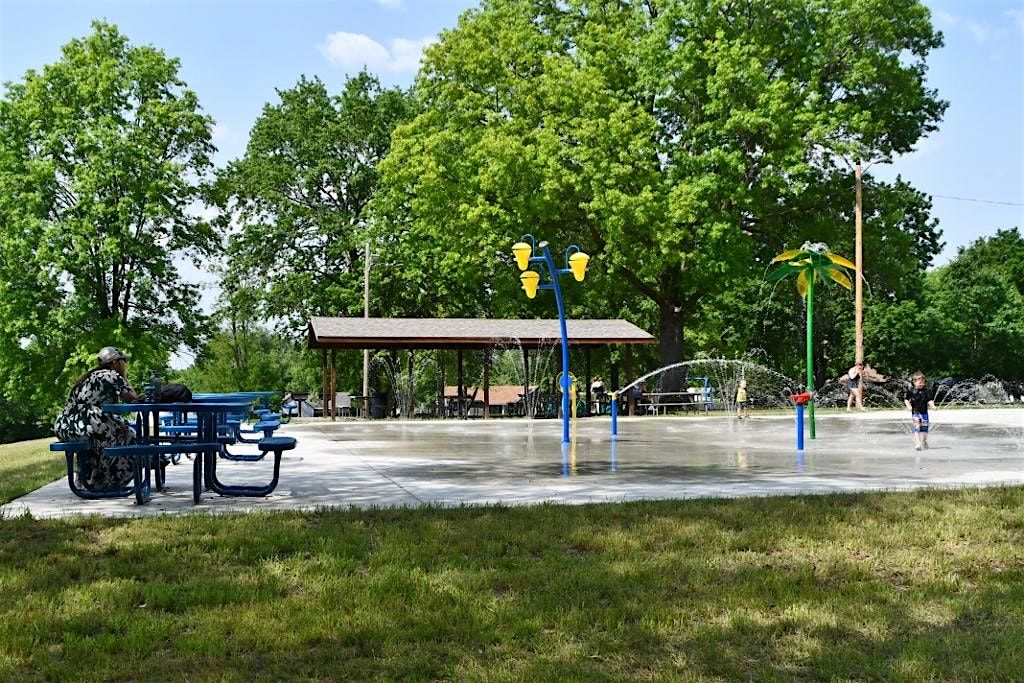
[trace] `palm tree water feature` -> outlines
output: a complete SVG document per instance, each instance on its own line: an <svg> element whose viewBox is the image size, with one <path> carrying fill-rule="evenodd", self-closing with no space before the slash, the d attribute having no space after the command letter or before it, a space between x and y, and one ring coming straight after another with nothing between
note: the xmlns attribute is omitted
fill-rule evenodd
<svg viewBox="0 0 1024 683"><path fill-rule="evenodd" d="M813 394L815 387L813 365L813 306L816 281L833 281L850 290L853 284L846 272L847 267L857 273L857 266L848 260L831 252L826 244L805 242L802 247L784 252L773 259L772 263L784 263L766 276L769 282L778 282L791 275L796 275L796 288L806 302L806 391L813 393L808 403L808 415L810 438L815 439L814 401Z"/></svg>

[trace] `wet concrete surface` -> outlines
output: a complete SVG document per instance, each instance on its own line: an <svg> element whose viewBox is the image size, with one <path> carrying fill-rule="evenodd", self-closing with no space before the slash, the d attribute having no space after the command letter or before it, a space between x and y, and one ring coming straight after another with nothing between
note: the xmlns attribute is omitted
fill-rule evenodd
<svg viewBox="0 0 1024 683"><path fill-rule="evenodd" d="M579 420L573 445L562 448L560 421L509 419L461 421L321 421L283 426L281 433L298 438L298 448L284 456L278 489L266 498L231 498L205 492L199 505L192 504L191 463L168 467L168 491L155 493L151 503L137 507L130 498L87 502L72 495L64 478L0 508L4 517L28 513L39 519L89 513L117 517L203 512L398 506L614 502L628 500L781 495L1024 483L1024 408L935 411L928 450L914 451L909 415L901 411L818 414L816 440L807 440L804 453L795 451L795 424L792 415L756 415L742 422L726 416L639 417L619 419L619 437L612 439L608 417ZM272 462L240 463L221 461L217 470L224 483L262 483L270 478Z"/></svg>

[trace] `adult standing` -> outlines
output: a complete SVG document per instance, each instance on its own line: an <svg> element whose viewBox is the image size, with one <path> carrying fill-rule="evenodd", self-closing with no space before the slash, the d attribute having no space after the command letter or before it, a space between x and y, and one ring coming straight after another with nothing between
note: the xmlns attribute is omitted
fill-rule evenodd
<svg viewBox="0 0 1024 683"><path fill-rule="evenodd" d="M863 411L863 404L864 362L858 362L848 370L845 382L850 392L848 397L847 406L847 411L850 411L854 403L856 403L857 409Z"/></svg>
<svg viewBox="0 0 1024 683"><path fill-rule="evenodd" d="M126 486L133 480L132 459L128 457L105 458L103 452L106 447L133 444L135 436L134 431L122 417L102 411L102 405L120 400L128 402L139 400L137 395L126 379L127 356L115 347L102 348L98 355L98 365L78 378L70 390L66 403L54 424L54 432L61 441L88 440L90 447L84 467L85 485L94 490Z"/></svg>

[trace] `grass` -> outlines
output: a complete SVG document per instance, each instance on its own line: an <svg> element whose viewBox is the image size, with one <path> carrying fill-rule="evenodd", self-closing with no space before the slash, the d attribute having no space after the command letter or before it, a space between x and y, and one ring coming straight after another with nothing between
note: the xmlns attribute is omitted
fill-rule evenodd
<svg viewBox="0 0 1024 683"><path fill-rule="evenodd" d="M356 511L175 517L136 519L0 520L0 680L493 680L1017 680L1024 665L1020 645L1024 634L1024 487L971 490L733 500L670 501L608 505ZM7 457L29 458L15 448L0 452L0 477L6 478Z"/></svg>
<svg viewBox="0 0 1024 683"><path fill-rule="evenodd" d="M35 440L4 444L0 444L0 505L39 488L42 484L52 481L66 471L65 459L62 453L49 453L48 446L55 439L46 438Z"/></svg>

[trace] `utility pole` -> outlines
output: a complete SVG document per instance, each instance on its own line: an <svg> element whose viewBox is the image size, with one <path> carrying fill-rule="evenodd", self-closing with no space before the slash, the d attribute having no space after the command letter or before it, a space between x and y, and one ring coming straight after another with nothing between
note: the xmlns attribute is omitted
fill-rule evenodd
<svg viewBox="0 0 1024 683"><path fill-rule="evenodd" d="M864 362L863 333L863 266L862 261L863 253L862 214L862 168L859 160L855 167L856 189L855 212L855 264L856 268L855 279L855 362L860 363Z"/></svg>
<svg viewBox="0 0 1024 683"><path fill-rule="evenodd" d="M364 280L364 318L369 318L369 279L371 260L370 241L368 240L365 247ZM363 382L362 391L364 406L364 418L369 416L369 349L364 349L363 360Z"/></svg>

